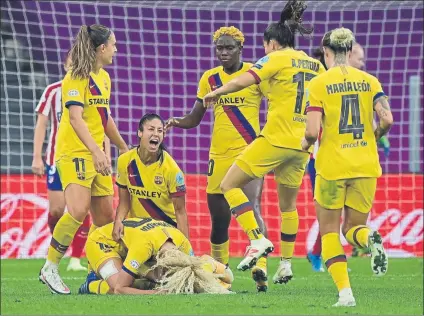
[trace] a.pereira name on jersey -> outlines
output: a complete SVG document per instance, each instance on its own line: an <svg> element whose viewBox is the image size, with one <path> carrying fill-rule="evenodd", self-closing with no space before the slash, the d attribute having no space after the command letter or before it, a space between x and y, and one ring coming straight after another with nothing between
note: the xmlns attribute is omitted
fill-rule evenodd
<svg viewBox="0 0 424 316"><path fill-rule="evenodd" d="M243 104L245 99L245 97L222 97L216 102L217 104L226 105Z"/></svg>
<svg viewBox="0 0 424 316"><path fill-rule="evenodd" d="M109 105L109 99L107 98L108 99L101 98L98 98L94 99L89 99L89 105Z"/></svg>
<svg viewBox="0 0 424 316"><path fill-rule="evenodd" d="M292 59L292 67L296 68L300 68L312 70L312 71L317 72L319 71L320 64L318 62L314 62L309 60L296 59Z"/></svg>
<svg viewBox="0 0 424 316"><path fill-rule="evenodd" d="M135 195L140 197L153 198L160 198L162 193L158 192L152 192L145 190L142 189L128 188L130 194Z"/></svg>

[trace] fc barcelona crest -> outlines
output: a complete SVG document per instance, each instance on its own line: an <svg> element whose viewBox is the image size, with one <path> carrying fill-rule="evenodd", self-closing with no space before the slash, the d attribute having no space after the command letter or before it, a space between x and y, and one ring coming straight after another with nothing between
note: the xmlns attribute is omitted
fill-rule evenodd
<svg viewBox="0 0 424 316"><path fill-rule="evenodd" d="M108 85L106 80L104 80L104 84L105 90L109 91L107 90L109 90Z"/></svg>
<svg viewBox="0 0 424 316"><path fill-rule="evenodd" d="M156 176L155 176L154 180L155 184L159 185L163 183L163 179L162 176L158 175Z"/></svg>

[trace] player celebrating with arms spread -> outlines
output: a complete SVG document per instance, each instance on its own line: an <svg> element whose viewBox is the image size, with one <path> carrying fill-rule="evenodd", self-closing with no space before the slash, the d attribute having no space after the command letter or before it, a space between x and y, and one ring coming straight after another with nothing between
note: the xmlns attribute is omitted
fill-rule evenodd
<svg viewBox="0 0 424 316"><path fill-rule="evenodd" d="M211 215L212 227L210 236L212 257L224 264L229 264L229 237L228 233L231 217L229 206L220 188L221 182L238 155L259 135L259 109L262 98L262 93L260 89L264 89L264 82L260 85L253 85L236 93L225 95L214 107L214 124L211 143L209 162L208 181L206 190L207 194L208 207ZM203 97L208 93L215 90L251 68L252 64L241 61L241 53L244 41L244 34L235 27L220 27L213 35L213 41L216 46L216 53L221 65L205 72L200 79L196 102L192 111L183 117L168 119L167 128L174 126L186 129L193 128L199 125L206 111L203 105ZM253 205L254 214L261 230L266 235L266 228L260 213L260 206L263 178L259 178L246 185L243 189L249 200ZM266 257L261 257L252 271L252 276L256 280L258 291L267 291L266 272Z"/></svg>
<svg viewBox="0 0 424 316"><path fill-rule="evenodd" d="M379 233L370 229L366 224L376 190L377 180L381 173L377 148L377 142L390 128L393 123L393 119L389 104L378 79L356 68L349 66L348 60L355 38L349 29L340 28L329 32L324 37L322 43L324 50L325 62L329 70L311 81L309 88L309 98L307 110L307 126L302 148L306 150L316 141L322 123L323 132L316 162L317 175L315 193L316 207L322 241L322 257L339 291L339 301L333 306L356 306L350 285L345 254L339 237L341 212L344 207L345 214L342 231L349 244L363 248L369 246L371 250L371 268L376 275L383 275L387 272L388 259L382 244L382 239ZM380 120L379 126L373 131L373 110L377 113Z"/></svg>
<svg viewBox="0 0 424 316"><path fill-rule="evenodd" d="M305 127L305 110L304 89L312 78L325 70L320 62L308 56L303 52L294 49L295 33L310 34L313 30L303 27L301 18L306 6L303 2L290 0L282 11L280 21L269 26L264 33L264 45L266 56L259 60L249 71L234 79L227 84L204 97L205 105L214 105L221 95L235 92L262 81L267 81L269 85L267 96L269 103L267 121L259 137L254 140L236 160L221 183L221 188L237 220L247 234L251 242L245 257L237 267L242 270L251 268L259 257L273 250L273 244L263 236L254 217L252 206L241 189L253 179L262 177L273 169L278 186L279 205L282 219L281 230L281 244L282 258L278 269L273 278L274 283L285 283L292 278L291 263L299 221L296 206L296 199L302 180L309 154L301 150L300 142L303 136Z"/></svg>
<svg viewBox="0 0 424 316"><path fill-rule="evenodd" d="M109 104L111 88L111 79L103 67L112 63L113 57L116 51L116 41L114 33L108 28L101 25L84 26L80 30L70 52L71 68L67 73L62 83L63 113L58 133L57 148L55 157L63 187L68 212L61 217L54 230L46 261L40 272L39 280L48 286L52 293L63 294L70 294L70 290L62 281L58 272L58 265L70 244L82 222L90 210L93 221L92 229L98 226L102 226L113 221L113 213L112 200L114 191L111 174L111 163L104 151L103 146L105 134L122 151L127 151L128 147L120 135L110 113Z"/></svg>
<svg viewBox="0 0 424 316"><path fill-rule="evenodd" d="M119 203L115 220L113 235L117 242L122 236L124 227L122 223L129 213L129 217L151 218L164 221L180 230L189 239L189 231L185 200L186 188L183 173L175 161L165 149L163 144L164 136L164 122L158 114L146 114L140 119L138 130L139 146L118 157L118 174L116 183L119 188Z"/></svg>

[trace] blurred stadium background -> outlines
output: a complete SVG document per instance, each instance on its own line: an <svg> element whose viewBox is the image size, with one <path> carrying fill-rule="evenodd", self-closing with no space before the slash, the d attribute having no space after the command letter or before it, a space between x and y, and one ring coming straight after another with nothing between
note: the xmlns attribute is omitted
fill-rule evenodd
<svg viewBox="0 0 424 316"><path fill-rule="evenodd" d="M71 1L14 1L1 1L1 221L1 258L20 257L41 257L45 255L50 238L47 222L47 207L45 179L38 179L31 174L33 131L35 123L35 106L47 84L60 80L64 75L63 58L81 25L99 23L112 28L116 35L118 51L114 64L108 68L112 81L112 113L125 140L130 144L137 144L136 134L138 119L147 112L158 112L164 119L182 115L190 110L195 100L198 80L203 72L217 65L212 37L213 32L220 27L234 25L244 33L246 39L243 51L243 60L253 62L263 56L262 35L270 21L277 21L286 1L121 1L117 2ZM309 1L304 20L316 28L311 40L300 39L296 46L309 54L318 46L324 33L331 29L343 26L351 29L365 49L366 70L379 78L391 101L395 123L389 135L391 149L389 159L380 154L384 174L380 180L376 199L370 220L371 226L381 231L391 255L422 257L423 253L423 70L423 5L421 1ZM209 112L200 126L192 131L172 130L166 140L169 150L187 175L188 189L188 210L191 228L191 236L195 251L208 252L210 224L205 191L209 143L212 129L212 113ZM298 206L301 219L295 254L303 257L318 233L308 176L305 175ZM263 194L263 213L270 232L270 239L277 243L280 233L279 214L275 187L272 177L268 175ZM247 243L242 232L233 222L230 235L232 255L241 255ZM261 122L265 121L266 105L261 109Z"/></svg>

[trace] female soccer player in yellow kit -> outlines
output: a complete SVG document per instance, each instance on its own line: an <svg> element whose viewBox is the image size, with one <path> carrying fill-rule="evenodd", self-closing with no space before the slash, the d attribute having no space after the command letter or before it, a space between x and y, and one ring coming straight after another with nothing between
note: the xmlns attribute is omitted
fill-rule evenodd
<svg viewBox="0 0 424 316"><path fill-rule="evenodd" d="M145 218L149 217L166 222L179 229L189 239L189 231L185 200L186 188L183 173L172 157L165 149L163 144L164 136L164 122L161 117L156 114L146 114L140 120L138 130L139 146L118 157L118 171L116 183L119 188L119 202L115 219L114 236L116 241L120 240L123 229L122 222L127 216Z"/></svg>
<svg viewBox="0 0 424 316"><path fill-rule="evenodd" d="M112 63L113 57L116 51L116 41L114 33L108 28L101 25L82 26L70 51L71 68L67 73L62 83L62 91L63 113L58 132L57 149L55 156L56 163L62 183L68 212L61 217L55 227L45 263L40 272L39 280L48 286L52 293L63 294L70 294L70 290L62 281L58 272L58 265L82 222L90 210L93 221L92 229L113 222L113 212L112 201L114 192L111 174L111 163L104 151L103 146L105 133L121 152L127 151L128 147L120 135L110 113L109 104L111 89L111 79L103 67Z"/></svg>
<svg viewBox="0 0 424 316"><path fill-rule="evenodd" d="M209 159L208 181L206 190L207 194L208 207L211 215L212 227L210 236L212 257L224 264L229 264L229 237L228 233L231 217L229 206L220 188L220 183L238 155L259 135L259 110L263 94L266 88L262 82L260 85L254 85L235 93L223 97L214 107L214 122ZM213 41L216 46L216 53L221 65L205 72L202 76L199 83L196 102L192 111L183 117L169 119L166 128L173 126L186 129L193 128L199 125L206 111L203 105L203 97L208 93L220 87L251 68L252 64L241 61L241 53L244 41L244 34L238 29L232 26L219 28L213 35ZM263 178L259 178L246 185L243 190L253 205L254 213L262 232L266 235L266 228L260 213L260 204L263 182ZM258 291L267 291L266 270L266 257L261 257L252 271L252 275L256 282Z"/></svg>
<svg viewBox="0 0 424 316"><path fill-rule="evenodd" d="M93 272L89 274L86 281L79 289L79 294L154 294L158 292L171 293L204 293L227 294L233 280L232 270L208 256L203 256L199 258L188 255L193 252L191 245L187 238L174 226L163 221L158 221L151 218L128 218L123 221L123 236L118 242L112 237L113 223L106 225L98 229L88 237L86 249L87 257L93 268ZM141 278L151 281L155 285L159 285L157 291L146 283L137 285L137 279Z"/></svg>
<svg viewBox="0 0 424 316"><path fill-rule="evenodd" d="M339 238L341 212L344 208L344 221L341 229L348 242L361 248L370 247L371 253L371 268L376 275L383 275L387 272L388 258L382 243L382 238L378 232L372 231L366 225L376 190L377 180L381 173L377 148L377 142L390 128L393 123L393 118L387 98L377 78L349 65L349 58L354 40L352 32L344 27L326 33L322 42L324 52L325 62L329 69L326 73L320 75L312 80L308 88L307 123L305 138L302 142L302 147L305 151L316 141L322 123L323 132L316 160L316 170L315 203L322 241L322 254L323 260L339 291L339 301L333 306L355 306L356 302L353 296L348 275L346 257ZM375 110L380 120L379 126L374 130L373 125L373 114Z"/></svg>
<svg viewBox="0 0 424 316"><path fill-rule="evenodd" d="M307 6L302 2L290 0L282 11L280 21L269 26L264 33L264 44L266 56L261 59L248 71L204 97L204 103L208 106L213 105L223 95L236 92L262 81L267 81L269 87L267 91L268 107L267 121L259 136L238 156L221 183L221 189L237 220L249 237L251 244L247 249L245 257L237 267L241 270L251 268L257 259L273 250L273 244L264 237L255 219L251 204L241 189L253 179L262 177L273 169L278 186L279 205L282 219L281 230L281 248L282 256L279 267L273 278L274 283L286 283L292 278L291 263L299 221L296 206L296 198L301 184L309 154L301 149L300 142L304 133L306 117L304 113L305 105L304 92L311 79L318 74L325 71L321 63L302 52L294 49L295 33L310 34L312 30L304 28L301 17Z"/></svg>

